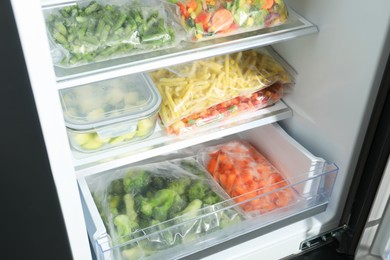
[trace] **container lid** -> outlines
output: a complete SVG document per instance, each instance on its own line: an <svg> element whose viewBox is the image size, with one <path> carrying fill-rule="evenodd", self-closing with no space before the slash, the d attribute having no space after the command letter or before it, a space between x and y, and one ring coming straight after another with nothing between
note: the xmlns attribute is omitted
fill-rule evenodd
<svg viewBox="0 0 390 260"><path fill-rule="evenodd" d="M81 130L92 129L125 121L133 120L137 120L148 117L157 112L161 104L161 97L147 74L143 73L139 74L134 74L126 76L83 85L77 87L60 90L60 97L63 109L66 126L76 130Z"/></svg>

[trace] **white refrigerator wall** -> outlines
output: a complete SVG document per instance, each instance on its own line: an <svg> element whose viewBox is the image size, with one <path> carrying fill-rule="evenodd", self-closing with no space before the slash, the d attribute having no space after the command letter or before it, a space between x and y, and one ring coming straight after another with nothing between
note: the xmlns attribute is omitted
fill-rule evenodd
<svg viewBox="0 0 390 260"><path fill-rule="evenodd" d="M315 155L321 156L327 160L336 163L340 168L336 183L328 210L316 218L325 223L333 219L336 223L340 217L365 133L383 72L385 63L389 53L390 1L386 0L375 1L368 5L366 1L356 0L335 1L307 0L295 1L291 0L286 2L301 15L318 26L320 33L284 42L275 46L278 52L295 68L298 73L296 88L285 100L293 111L293 117L281 123L291 135Z"/></svg>
<svg viewBox="0 0 390 260"><path fill-rule="evenodd" d="M271 259L276 259L299 252L299 242L324 230L336 226L345 200L374 100L379 84L384 61L389 52L388 32L390 20L390 0L380 0L373 2L347 0L343 1L329 0L291 0L286 2L299 13L319 27L319 33L314 35L287 41L273 46L293 67L298 73L296 88L285 101L294 112L292 119L284 120L282 124L294 138L314 154L337 164L340 168L335 188L327 211L317 216L296 223L247 242L228 249L210 257L210 259L235 259L239 258L256 259L261 256ZM36 101L56 185L71 245L75 259L89 259L89 247L79 199L75 176L56 86L55 78L48 49L48 45L39 0L12 0L16 13L17 23Z"/></svg>

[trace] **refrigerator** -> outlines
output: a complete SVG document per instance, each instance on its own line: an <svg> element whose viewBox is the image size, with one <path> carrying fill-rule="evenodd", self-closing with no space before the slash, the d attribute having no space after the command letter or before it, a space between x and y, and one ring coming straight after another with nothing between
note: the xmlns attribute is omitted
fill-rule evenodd
<svg viewBox="0 0 390 260"><path fill-rule="evenodd" d="M287 259L325 256L330 252L342 257L361 259L389 259L389 233L386 223L388 212L388 184L389 132L389 104L390 2L382 0L371 3L348 0L344 1L286 0L289 10L289 23L281 26L200 43L186 43L171 51L148 54L136 60L127 57L67 70L53 66L43 13L45 7L71 1L49 0L9 0L1 2L1 67L2 149L2 180L3 224L2 249L7 259L96 259L95 243L88 234L89 222L79 184L80 176L88 176L138 162L151 161L155 158L210 141L224 139L233 134L251 135L254 139L264 126L276 123L302 147L336 167L328 195L321 203L267 223L231 233L226 238L179 252L176 258L199 259ZM164 139L155 148L134 152L127 146L90 156L80 156L70 147L58 91L79 85L142 72L187 62L270 45L297 73L293 91L284 97L282 106L256 119L185 140Z"/></svg>

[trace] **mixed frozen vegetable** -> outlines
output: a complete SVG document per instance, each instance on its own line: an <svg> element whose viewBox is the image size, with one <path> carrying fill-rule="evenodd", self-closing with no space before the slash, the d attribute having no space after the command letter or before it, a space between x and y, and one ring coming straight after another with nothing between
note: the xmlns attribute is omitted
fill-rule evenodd
<svg viewBox="0 0 390 260"><path fill-rule="evenodd" d="M136 246L130 245L124 246L121 255L128 259L136 259L179 244L191 242L205 235L241 221L241 217L238 212L231 208L220 210L225 207L223 194L196 161L192 158L186 158L124 169L116 172L112 180L107 183L107 178L102 179L101 186L94 191L93 195L98 206L100 213L115 244L122 244L135 238L146 237L138 241Z"/></svg>
<svg viewBox="0 0 390 260"><path fill-rule="evenodd" d="M167 1L178 5L178 15L183 26L189 33L192 40L200 40L209 38L216 35L227 35L230 33L257 29L279 25L284 23L287 19L288 15L288 11L286 6L282 0L169 0Z"/></svg>
<svg viewBox="0 0 390 260"><path fill-rule="evenodd" d="M165 14L159 1L155 1L157 5L144 6L140 3L135 1L129 2L123 1L123 5L107 4L103 4L96 1L89 2L81 2L51 10L46 19L48 31L54 42L60 46L56 51L62 49L62 59L59 63L64 66L70 66L83 64L107 59L139 52L143 49L149 50L163 47L175 43L175 33L172 27L167 21Z"/></svg>
<svg viewBox="0 0 390 260"><path fill-rule="evenodd" d="M282 98L283 94L283 85L276 83L266 88L258 91L249 95L239 96L227 101L218 104L208 108L201 112L195 113L178 121L167 127L167 133L179 135L182 134L187 133L201 126L214 122L227 119L240 113L252 111L267 107L274 104Z"/></svg>

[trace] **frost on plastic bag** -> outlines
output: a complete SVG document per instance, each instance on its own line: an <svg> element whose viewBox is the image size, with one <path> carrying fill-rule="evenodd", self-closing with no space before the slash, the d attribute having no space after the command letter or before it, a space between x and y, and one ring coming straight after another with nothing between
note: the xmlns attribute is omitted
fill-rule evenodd
<svg viewBox="0 0 390 260"><path fill-rule="evenodd" d="M102 1L86 1L74 2L68 5L62 5L56 8L49 9L45 10L46 22L52 51L53 61L55 65L65 67L72 67L98 61L108 60L108 59L140 53L151 50L174 46L180 41L173 23L167 19L163 6L158 0L138 1L130 1L121 0L112 2Z"/></svg>
<svg viewBox="0 0 390 260"><path fill-rule="evenodd" d="M251 145L247 142L242 140L236 140L227 143L204 149L199 154L199 158L212 176L237 203L241 203L240 206L245 212L259 214L263 214L272 211L276 209L285 207L293 203L297 200L297 193L291 188L286 187L289 183L276 168L259 152Z"/></svg>
<svg viewBox="0 0 390 260"><path fill-rule="evenodd" d="M253 111L273 105L283 97L284 88L280 83L276 83L268 87L248 95L239 96L227 101L218 104L208 108L201 112L195 113L176 122L167 127L167 133L178 135L186 133L205 125L230 118L241 113Z"/></svg>
<svg viewBox="0 0 390 260"><path fill-rule="evenodd" d="M283 0L168 0L166 1L172 3L171 10L180 22L183 27L188 33L188 38L193 41L197 41L240 33L280 25L286 22L288 17L288 10Z"/></svg>
<svg viewBox="0 0 390 260"><path fill-rule="evenodd" d="M289 84L293 83L293 79L291 75L282 64L264 49L260 49L256 51L252 50L246 51L214 57L164 69L154 71L149 74L162 97L162 104L159 115L165 127L167 127L179 120L195 113L201 112L209 108L222 102L227 101L239 96L252 94L254 92L265 88L277 82L281 84Z"/></svg>
<svg viewBox="0 0 390 260"><path fill-rule="evenodd" d="M151 255L168 248L182 244L187 244L205 236L241 221L242 217L237 211L233 209L230 202L225 200L228 196L208 175L198 163L192 158L186 158L121 169L114 172L96 177L90 184L92 193L101 216L111 238L113 246L120 246L121 250L120 255L125 259L136 259Z"/></svg>

